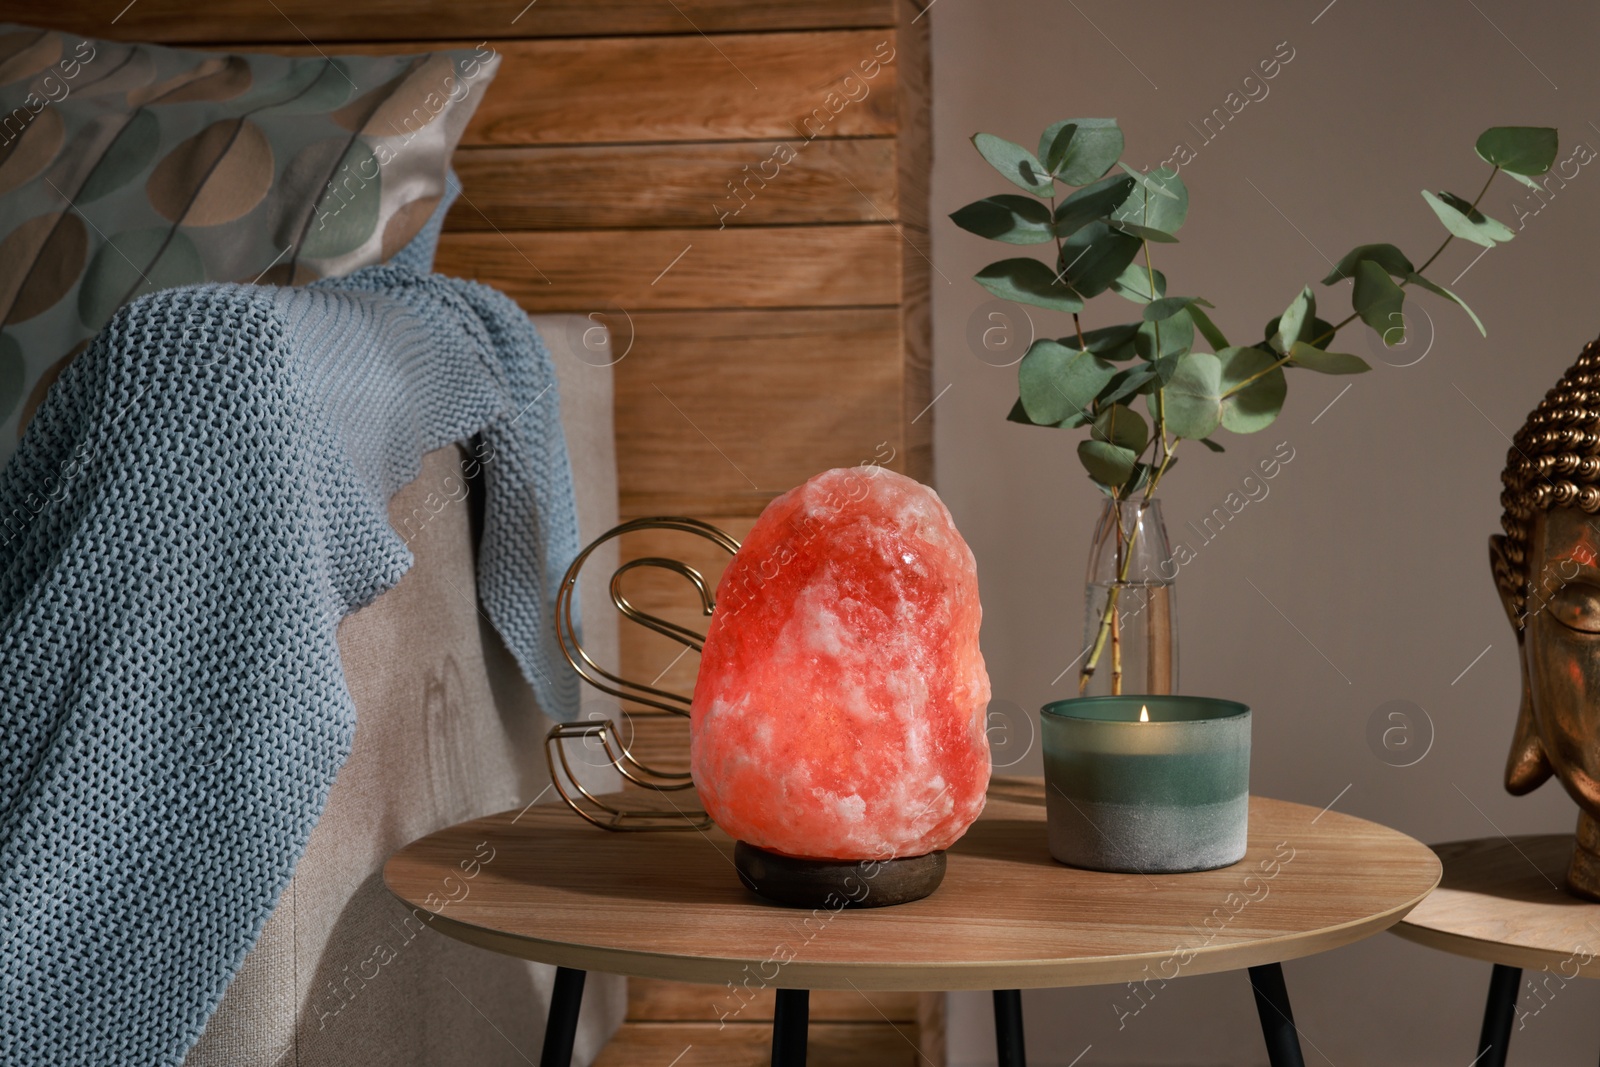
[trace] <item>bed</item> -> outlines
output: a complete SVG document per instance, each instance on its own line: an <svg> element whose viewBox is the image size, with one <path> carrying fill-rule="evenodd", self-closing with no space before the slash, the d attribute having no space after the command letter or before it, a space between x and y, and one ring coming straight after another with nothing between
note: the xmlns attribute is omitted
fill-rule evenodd
<svg viewBox="0 0 1600 1067"><path fill-rule="evenodd" d="M459 445L427 454L420 475L390 502L390 523L409 536L416 563L400 584L340 624L339 647L357 712L357 739L291 884L186 1062L189 1067L242 1067L259 1064L445 1063L516 1064L537 1048L554 969L493 956L433 935L383 888L378 872L387 855L416 836L485 811L505 809L543 795L548 782L542 744L549 722L474 599L473 495L459 468L466 451ZM577 490L581 536L591 536L615 523L616 503L610 369L583 362L566 343L571 317L541 316L536 320L556 362ZM621 979L596 983L586 1004L577 1054L587 1063L621 1022L625 995ZM599 582L583 590L587 643L614 656L617 628ZM440 888L447 897L471 892L465 870L460 884Z"/></svg>

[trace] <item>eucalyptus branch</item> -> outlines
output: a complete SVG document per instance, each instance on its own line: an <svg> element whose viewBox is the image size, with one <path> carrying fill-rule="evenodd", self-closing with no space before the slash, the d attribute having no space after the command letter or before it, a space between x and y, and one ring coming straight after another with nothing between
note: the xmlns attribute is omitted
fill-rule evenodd
<svg viewBox="0 0 1600 1067"><path fill-rule="evenodd" d="M1223 399L1235 395L1265 375L1289 362L1292 356L1286 354L1269 366L1243 380L1223 394ZM1308 343L1314 348L1321 348L1341 330L1359 317L1359 312L1353 312ZM1447 235L1441 244L1425 262L1413 272L1418 278L1436 260L1455 238L1453 233ZM1502 168L1495 165L1480 191L1471 203L1468 214L1475 211ZM1396 288L1403 290L1410 286L1412 279L1407 277L1398 281Z"/></svg>
<svg viewBox="0 0 1600 1067"><path fill-rule="evenodd" d="M1080 693L1086 688L1096 669L1109 633L1112 650L1112 692L1120 695L1122 675L1120 651L1120 628L1117 613L1121 584L1126 582L1139 526L1134 524L1131 534L1123 535L1121 505L1126 499L1126 486L1119 486L1112 497L1117 509L1118 540L1117 583L1107 593L1107 602L1095 643L1080 674ZM1164 396L1158 388L1155 393L1156 431L1135 457L1135 470L1149 450L1152 470L1141 505L1148 505L1160 477L1171 464L1171 448L1166 435ZM1148 239L1140 239L1145 262L1148 295L1153 302L1157 297ZM1158 358L1161 351L1160 322L1154 322L1154 351ZM1143 221L1148 222L1148 198L1144 206ZM1079 334L1080 351L1085 348L1080 327ZM1075 324L1079 317L1074 313Z"/></svg>
<svg viewBox="0 0 1600 1067"><path fill-rule="evenodd" d="M1423 191L1423 197L1448 232L1439 246L1418 268L1394 244L1361 244L1343 257L1325 284L1353 278L1353 312L1330 326L1317 317L1315 293L1306 285L1269 329L1268 343L1235 347L1201 309L1214 306L1196 298L1158 294L1151 241L1172 239L1189 214L1189 192L1175 171L1141 172L1119 161L1125 138L1113 119L1072 119L1050 125L1040 139L1038 153L992 134L977 134L972 143L1002 176L1024 192L990 196L961 208L950 217L965 230L1014 246L1051 243L1056 253L1053 265L1013 254L982 269L975 279L996 297L1072 314L1074 338L1034 339L1018 367L1019 398L1009 418L1031 425L1080 428L1089 423L1090 440L1079 443L1078 456L1092 481L1110 497L1117 517L1114 576L1079 682L1086 689L1109 642L1114 686L1120 691L1122 646L1117 608L1140 542L1138 512L1125 524L1122 505L1149 506L1175 461L1178 441L1192 438L1220 450L1210 437L1221 427L1237 433L1259 433L1275 420L1284 401L1284 366L1337 375L1370 370L1365 360L1324 347L1358 317L1389 340L1385 325L1399 317L1412 282L1461 305L1482 331L1482 324L1460 298L1424 276L1457 236L1489 248L1514 236L1509 228L1478 210L1501 170L1527 183L1550 170L1558 150L1557 130L1541 127L1493 127L1479 136L1475 148L1492 170L1472 202L1448 192ZM1093 353L1080 317L1088 301L1110 290L1146 306L1141 321L1098 329ZM1197 350L1185 338L1186 314L1213 350ZM1133 405L1143 394L1153 428ZM1058 199L1057 184L1070 191Z"/></svg>
<svg viewBox="0 0 1600 1067"><path fill-rule="evenodd" d="M1166 469L1171 452L1166 434L1165 399L1163 389L1158 387L1155 392L1156 438L1160 443L1162 460L1161 471ZM1148 292L1153 302L1156 298L1153 264L1148 239L1142 239L1141 243L1145 261ZM1161 323L1158 319L1154 324L1154 354L1157 359L1162 353L1161 332ZM1151 499L1157 479L1152 478L1144 497L1146 504ZM1143 220L1148 223L1148 195L1143 206Z"/></svg>
<svg viewBox="0 0 1600 1067"><path fill-rule="evenodd" d="M1349 316L1332 326L1325 333L1309 342L1314 347L1322 347L1323 343L1330 341L1341 329L1359 317L1359 313L1353 311ZM1448 233L1440 245L1421 266L1417 267L1414 272L1419 278L1431 266L1456 237L1453 233ZM1471 203L1469 213L1475 211L1496 177L1504 169L1499 166L1495 166L1480 191ZM1398 288L1404 289L1410 285L1411 279L1407 277L1398 283Z"/></svg>
<svg viewBox="0 0 1600 1067"><path fill-rule="evenodd" d="M1167 449L1164 461L1153 475L1146 493L1145 500L1146 504L1152 499L1162 477L1175 460L1175 442Z"/></svg>
<svg viewBox="0 0 1600 1067"><path fill-rule="evenodd" d="M1126 551L1122 549L1123 541L1121 533L1121 510L1119 505L1116 516L1119 533L1119 557L1116 582L1108 592L1106 608L1098 625L1096 638L1084 667L1080 672L1079 687L1080 694L1085 691L1091 680L1116 618L1121 589L1126 583L1140 527L1135 525L1125 539Z"/></svg>

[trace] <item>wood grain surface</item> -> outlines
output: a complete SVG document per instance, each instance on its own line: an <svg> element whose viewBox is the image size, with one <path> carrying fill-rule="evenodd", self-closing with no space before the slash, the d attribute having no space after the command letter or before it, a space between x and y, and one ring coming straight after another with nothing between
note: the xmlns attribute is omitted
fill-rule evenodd
<svg viewBox="0 0 1600 1067"><path fill-rule="evenodd" d="M686 1021L717 1022L727 1009L714 990L705 986L646 979L635 979L629 982L629 1019L643 1021ZM810 996L809 1017L812 1022L878 1022L917 1023L920 994L903 992L868 992L818 990ZM738 1021L772 1022L776 996L775 988L752 992L741 1004Z"/></svg>
<svg viewBox="0 0 1600 1067"><path fill-rule="evenodd" d="M732 1026L720 1029L718 1023L628 1023L618 1032L595 1061L594 1067L763 1067L771 1061L771 1026ZM808 1062L829 1067L926 1067L916 1046L891 1023L813 1023L808 1028Z"/></svg>
<svg viewBox="0 0 1600 1067"><path fill-rule="evenodd" d="M727 1002L717 987L636 978L628 981L628 1019L596 1060L596 1067L763 1067L768 1063L776 990L754 990L734 1005ZM818 990L809 995L809 1045L813 1060L835 1067L880 1067L894 1063L942 1066L942 996L934 994Z"/></svg>
<svg viewBox="0 0 1600 1067"><path fill-rule="evenodd" d="M618 442L619 486L623 508L631 515L675 510L702 516L756 514L773 498L821 470L876 461L893 469L902 469L894 429L900 418L898 399L902 369L898 316L893 308L831 311L634 314L635 352L615 368L616 419L631 432ZM842 248L834 261L844 271L846 254ZM679 266L690 266L691 251Z"/></svg>
<svg viewBox="0 0 1600 1067"><path fill-rule="evenodd" d="M873 29L818 33L728 34L710 41L699 35L498 42L494 47L503 55L501 70L466 129L463 145L554 144L771 139L802 141L824 137L888 135L895 133L897 63L880 64L869 81L863 75L878 55L895 57L895 30ZM449 42L470 47L476 42Z"/></svg>
<svg viewBox="0 0 1600 1067"><path fill-rule="evenodd" d="M469 4L444 0L360 0L336 4L318 0L209 0L202 6L191 0L97 0L65 6L38 0L14 0L6 5L6 20L64 28L93 36L174 43L410 41L448 36L497 39L512 37L586 37L622 34L686 34L757 30L807 30L891 25L894 17L892 0L675 0L671 4L653 0L483 0Z"/></svg>
<svg viewBox="0 0 1600 1067"><path fill-rule="evenodd" d="M386 885L441 933L499 952L570 967L725 986L876 990L943 990L1062 986L1174 978L1296 958L1350 943L1392 926L1435 886L1441 868L1432 851L1399 832L1337 812L1262 798L1251 800L1249 852L1235 867L1186 875L1121 875L1075 870L1051 861L1045 845L1043 785L1038 779L997 779L984 815L950 852L946 883L928 899L886 909L805 911L769 905L740 887L731 864L731 841L722 833L609 834L589 826L559 804L535 806L462 824L424 838L395 854L384 868Z"/></svg>
<svg viewBox="0 0 1600 1067"><path fill-rule="evenodd" d="M711 40L700 35L494 41L486 46L501 56L501 67L468 123L461 145L538 145L780 139L801 150L804 143L826 138L894 135L897 128L898 52L893 28L820 32L725 34ZM338 48L344 54L394 54L449 49L474 51L479 42L459 38L405 43L349 43ZM327 51L311 43L266 46L263 50L290 55L325 55Z"/></svg>
<svg viewBox="0 0 1600 1067"><path fill-rule="evenodd" d="M1549 968L1565 977L1600 977L1600 905L1567 894L1563 883L1575 840L1568 834L1472 839L1433 846L1444 865L1439 887L1392 930L1401 937L1454 954L1522 968Z"/></svg>
<svg viewBox="0 0 1600 1067"><path fill-rule="evenodd" d="M673 773L689 771L689 722L687 718L664 713L630 713L623 728L623 735L635 759L656 771Z"/></svg>
<svg viewBox="0 0 1600 1067"><path fill-rule="evenodd" d="M902 295L900 306L904 358L901 383L903 472L926 483L933 478L933 424L937 416L932 376L931 298L934 287L947 294L966 279L952 279L933 268L930 234L929 188L932 160L931 110L922 103L931 97L930 20L922 17L926 10L917 0L897 0L899 34L896 39L900 86L897 119L899 209L895 216L901 237Z"/></svg>
<svg viewBox="0 0 1600 1067"><path fill-rule="evenodd" d="M446 230L533 230L675 228L875 222L896 217L895 140L884 137L814 140L780 166L773 141L693 142L659 145L468 148L458 151L453 161L465 194L446 218Z"/></svg>
<svg viewBox="0 0 1600 1067"><path fill-rule="evenodd" d="M561 312L589 313L617 305L629 312L659 309L716 309L895 305L899 290L899 235L887 223L815 227L747 227L705 231L677 229L461 233L447 233L441 237L435 265L440 272L484 281L506 292L530 313Z"/></svg>

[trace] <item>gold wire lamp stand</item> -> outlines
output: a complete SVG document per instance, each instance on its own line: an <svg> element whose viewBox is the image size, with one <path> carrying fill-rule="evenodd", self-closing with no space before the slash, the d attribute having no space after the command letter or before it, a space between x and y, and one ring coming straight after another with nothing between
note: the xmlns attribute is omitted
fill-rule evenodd
<svg viewBox="0 0 1600 1067"><path fill-rule="evenodd" d="M552 783L566 804L589 823L613 832L704 830L712 825L709 816L697 806L666 811L618 803L627 793L595 794L581 781L568 754L573 743L603 752L608 763L629 783L654 793L667 794L694 789L690 773L655 769L636 758L611 719L557 724L547 735L544 747ZM703 537L731 555L737 552L741 543L716 526L696 519L670 516L634 519L611 528L586 546L571 563L557 592L556 613L557 636L565 659L585 683L620 700L687 718L692 700L685 695L621 677L597 663L581 645L573 612L578 576L597 549L614 539L643 530L668 530ZM700 571L679 560L662 557L644 557L623 563L612 574L608 583L611 602L623 617L699 653L705 635L639 609L623 593L622 578L632 570L649 567L666 570L687 579L698 593L702 615L710 619L715 609L714 594Z"/></svg>

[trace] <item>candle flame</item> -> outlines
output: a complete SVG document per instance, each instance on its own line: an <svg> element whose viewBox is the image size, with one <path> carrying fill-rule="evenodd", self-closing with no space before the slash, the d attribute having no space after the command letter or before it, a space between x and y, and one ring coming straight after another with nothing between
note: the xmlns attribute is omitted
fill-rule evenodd
<svg viewBox="0 0 1600 1067"><path fill-rule="evenodd" d="M1149 722L1150 720L1147 706L1142 706L1139 721L1142 722Z"/></svg>

